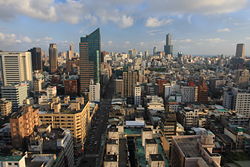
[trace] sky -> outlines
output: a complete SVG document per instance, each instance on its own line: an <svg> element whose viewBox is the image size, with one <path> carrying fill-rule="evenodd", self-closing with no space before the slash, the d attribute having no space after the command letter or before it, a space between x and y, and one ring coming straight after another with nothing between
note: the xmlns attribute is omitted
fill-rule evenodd
<svg viewBox="0 0 250 167"><path fill-rule="evenodd" d="M34 47L40 47L47 52L49 43L57 43L59 51L66 51L71 43L74 45L76 51L78 51L80 37L90 33L99 27L101 32L101 46L104 51L127 52L128 49L135 48L139 51L144 51L148 50L151 54L155 45L159 51L163 50L167 33L171 33L173 37L174 53L181 51L185 54L204 55L216 55L220 54L229 55L235 55L236 43L245 43L247 55L250 55L250 0L0 0L0 50L17 51L24 51Z"/></svg>

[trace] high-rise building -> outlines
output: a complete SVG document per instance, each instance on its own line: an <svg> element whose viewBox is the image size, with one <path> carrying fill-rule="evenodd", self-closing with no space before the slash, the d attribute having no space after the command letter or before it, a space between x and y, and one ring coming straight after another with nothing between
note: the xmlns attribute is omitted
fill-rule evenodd
<svg viewBox="0 0 250 167"><path fill-rule="evenodd" d="M171 38L173 37L169 34L167 34L166 37L166 46L165 44L164 49L165 55L169 55L167 54L173 55L173 47L171 39L172 40Z"/></svg>
<svg viewBox="0 0 250 167"><path fill-rule="evenodd" d="M64 80L64 91L65 95L69 95L76 96L78 93L78 85L77 80L73 79L66 79L68 80Z"/></svg>
<svg viewBox="0 0 250 167"><path fill-rule="evenodd" d="M100 83L96 83L95 85L93 80L91 80L91 82L89 86L89 101L101 102L100 101Z"/></svg>
<svg viewBox="0 0 250 167"><path fill-rule="evenodd" d="M51 43L53 44L50 44L49 49L49 57L50 71L51 73L55 73L57 70L57 65L58 67L57 62L57 47L55 43Z"/></svg>
<svg viewBox="0 0 250 167"><path fill-rule="evenodd" d="M249 118L250 118L250 93L242 92L243 93L239 92L237 94L236 101L235 110L236 112Z"/></svg>
<svg viewBox="0 0 250 167"><path fill-rule="evenodd" d="M198 87L194 86L184 86L181 88L182 102L186 103L190 103L195 102L197 101L198 91Z"/></svg>
<svg viewBox="0 0 250 167"><path fill-rule="evenodd" d="M245 45L242 43L238 44L237 43L236 52L236 57L240 58L245 59L246 55L245 50Z"/></svg>
<svg viewBox="0 0 250 167"><path fill-rule="evenodd" d="M100 83L100 48L101 50L100 41L100 32L99 28L93 32L85 37L81 37L79 45L80 57L80 92L86 92L88 91L91 79L93 79L95 83Z"/></svg>
<svg viewBox="0 0 250 167"><path fill-rule="evenodd" d="M73 55L74 55L73 44L70 44L69 50L67 51L67 55L66 59L67 61L72 59Z"/></svg>
<svg viewBox="0 0 250 167"><path fill-rule="evenodd" d="M37 109L35 109L31 106L24 106L17 111L19 112L15 112L11 115L10 124L11 130L11 134L12 142L13 146L19 148L23 146L23 140L24 138L29 136L30 135L34 132L34 127L39 125L39 119L38 114L39 110Z"/></svg>
<svg viewBox="0 0 250 167"><path fill-rule="evenodd" d="M249 72L249 70L245 69L244 70L240 69L238 70L236 70L235 77L235 83L239 85L239 88L244 89L246 89L248 87L250 75Z"/></svg>
<svg viewBox="0 0 250 167"><path fill-rule="evenodd" d="M201 103L208 103L208 88L205 82L203 81L198 87L198 102Z"/></svg>
<svg viewBox="0 0 250 167"><path fill-rule="evenodd" d="M1 87L1 91L2 97L3 98L12 102L12 109L16 111L19 107L23 105L24 100L28 97L28 91L27 84L21 83L22 84L10 85Z"/></svg>
<svg viewBox="0 0 250 167"><path fill-rule="evenodd" d="M42 53L41 48L37 48L35 47L27 51L31 52L32 62L32 67L33 71L37 70L41 71L43 70L42 61Z"/></svg>
<svg viewBox="0 0 250 167"><path fill-rule="evenodd" d="M6 86L12 84L18 84L19 82L26 81L31 81L33 80L32 75L32 70L31 53L29 52L0 52L0 70L1 72L3 85Z"/></svg>
<svg viewBox="0 0 250 167"><path fill-rule="evenodd" d="M124 96L127 97L133 97L134 93L134 89L138 80L138 72L136 71L130 71L126 72L123 72L123 80L124 92Z"/></svg>
<svg viewBox="0 0 250 167"><path fill-rule="evenodd" d="M219 154L213 153L213 148L215 147L214 140L214 134L210 132L204 132L204 134L200 135L175 136L173 136L171 150L171 154L170 165L173 167L184 167L205 166L215 166L220 167L221 157Z"/></svg>
<svg viewBox="0 0 250 167"><path fill-rule="evenodd" d="M116 79L114 80L115 86L115 95L119 97L124 97L124 89L123 82L124 84L123 79Z"/></svg>
<svg viewBox="0 0 250 167"><path fill-rule="evenodd" d="M134 89L134 105L139 106L137 105L141 105L141 87L140 86L136 86Z"/></svg>
<svg viewBox="0 0 250 167"><path fill-rule="evenodd" d="M12 114L12 102L8 100L4 99L0 99L0 115L4 116L8 116L11 112Z"/></svg>
<svg viewBox="0 0 250 167"><path fill-rule="evenodd" d="M156 55L157 55L157 47L154 47L153 50L153 56Z"/></svg>
<svg viewBox="0 0 250 167"><path fill-rule="evenodd" d="M50 86L46 89L47 95L47 99L51 99L57 95L57 87L55 86Z"/></svg>
<svg viewBox="0 0 250 167"><path fill-rule="evenodd" d="M75 147L81 149L84 143L87 132L90 113L90 103L85 104L81 102L82 103L75 101L76 102L71 101L69 107L65 109L61 110L61 103L58 103L54 105L54 112L49 111L47 112L43 112L39 113L39 117L41 121L42 124L47 125L51 125L53 129L54 128L62 128L69 129L71 132L74 139Z"/></svg>

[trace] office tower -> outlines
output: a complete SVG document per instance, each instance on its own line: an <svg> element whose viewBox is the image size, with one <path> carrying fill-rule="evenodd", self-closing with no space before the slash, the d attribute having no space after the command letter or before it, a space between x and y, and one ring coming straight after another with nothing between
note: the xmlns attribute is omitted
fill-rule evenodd
<svg viewBox="0 0 250 167"><path fill-rule="evenodd" d="M115 85L114 83L115 87L115 95L119 97L124 97L124 91L123 80L121 79L115 79L114 81Z"/></svg>
<svg viewBox="0 0 250 167"><path fill-rule="evenodd" d="M50 86L46 89L47 95L47 99L49 100L56 96L57 94L57 87L55 86Z"/></svg>
<svg viewBox="0 0 250 167"><path fill-rule="evenodd" d="M172 38L170 34L167 34L166 37L166 46L165 44L164 49L165 55L169 55L167 54L173 55L173 47L171 39L172 41L171 37Z"/></svg>
<svg viewBox="0 0 250 167"><path fill-rule="evenodd" d="M153 56L156 55L157 55L157 47L154 47L153 50Z"/></svg>
<svg viewBox="0 0 250 167"><path fill-rule="evenodd" d="M138 80L138 72L136 71L129 71L127 72L123 72L123 79L124 93L124 97L132 97L134 94L134 89Z"/></svg>
<svg viewBox="0 0 250 167"><path fill-rule="evenodd" d="M208 103L208 88L205 82L203 81L198 87L198 102L201 103Z"/></svg>
<svg viewBox="0 0 250 167"><path fill-rule="evenodd" d="M239 92L238 92L236 97L236 101L235 110L236 112L249 118L250 118L250 93L242 92L243 93Z"/></svg>
<svg viewBox="0 0 250 167"><path fill-rule="evenodd" d="M57 72L57 65L58 67L57 62L57 47L55 43L53 43L49 45L49 59L50 69L50 73L54 73Z"/></svg>
<svg viewBox="0 0 250 167"><path fill-rule="evenodd" d="M136 86L134 89L134 105L139 106L137 105L141 105L141 87L140 86Z"/></svg>
<svg viewBox="0 0 250 167"><path fill-rule="evenodd" d="M246 89L248 87L250 75L248 70L246 69L243 70L241 69L237 70L236 69L235 78L235 83L238 84L239 88L242 89Z"/></svg>
<svg viewBox="0 0 250 167"><path fill-rule="evenodd" d="M130 57L131 58L137 57L136 56L137 54L137 50L135 49L130 49L128 52L128 53Z"/></svg>
<svg viewBox="0 0 250 167"><path fill-rule="evenodd" d="M12 145L17 148L23 147L23 140L24 138L29 136L30 135L34 132L34 127L39 125L39 119L38 115L39 109L35 109L31 106L24 106L21 108L16 112L15 112L11 115L10 122L11 131Z"/></svg>
<svg viewBox="0 0 250 167"><path fill-rule="evenodd" d="M73 44L70 44L69 50L67 51L67 55L66 59L67 61L72 59L73 55L74 55Z"/></svg>
<svg viewBox="0 0 250 167"><path fill-rule="evenodd" d="M246 58L245 47L245 46L242 42L241 44L237 44L236 51L236 57L244 59Z"/></svg>
<svg viewBox="0 0 250 167"><path fill-rule="evenodd" d="M6 86L12 84L17 84L23 81L29 81L31 82L33 80L32 75L32 70L31 53L29 52L0 52L0 68L2 76L3 81L2 81L4 86Z"/></svg>
<svg viewBox="0 0 250 167"><path fill-rule="evenodd" d="M95 83L100 83L100 48L100 32L99 28L93 32L85 37L81 37L79 45L80 55L80 92L86 92L88 91L91 79L93 79Z"/></svg>
<svg viewBox="0 0 250 167"><path fill-rule="evenodd" d="M31 52L32 63L32 67L33 71L37 70L41 71L43 70L42 61L42 53L41 48L37 48L35 47L27 51Z"/></svg>
<svg viewBox="0 0 250 167"><path fill-rule="evenodd" d="M62 128L69 129L74 139L74 144L76 149L82 149L85 140L86 134L87 136L88 125L90 114L90 105L89 101L85 106L84 104L84 100L83 98L82 102L78 102L78 100L75 101L71 101L69 107L62 110L61 109L61 103L58 103L53 106L54 112L51 112L51 111L39 113L39 117L42 124L45 125L51 125L53 129L54 128ZM62 122L64 123L59 123Z"/></svg>
<svg viewBox="0 0 250 167"><path fill-rule="evenodd" d="M100 102L100 83L96 83L95 85L93 80L91 80L91 82L89 86L89 101L96 102Z"/></svg>
<svg viewBox="0 0 250 167"><path fill-rule="evenodd" d="M173 136L171 150L171 154L170 165L173 167L184 167L213 166L220 166L221 159L221 155L212 152L214 147L215 147L214 140L215 135L211 132L202 132L205 134L199 135L175 136Z"/></svg>
<svg viewBox="0 0 250 167"><path fill-rule="evenodd" d="M185 103L190 103L195 102L197 101L198 91L198 87L194 86L184 86L181 88L182 102Z"/></svg>
<svg viewBox="0 0 250 167"><path fill-rule="evenodd" d="M64 80L64 91L65 95L67 95L76 96L78 93L78 85L77 80L71 79L66 79L68 80Z"/></svg>
<svg viewBox="0 0 250 167"><path fill-rule="evenodd" d="M23 105L24 100L28 97L28 91L27 84L21 83L22 84L10 85L1 87L1 91L2 97L3 98L12 102L12 107L15 112L19 107Z"/></svg>
<svg viewBox="0 0 250 167"><path fill-rule="evenodd" d="M33 88L34 92L41 92L42 90L42 84L44 81L45 80L35 78L33 82Z"/></svg>
<svg viewBox="0 0 250 167"><path fill-rule="evenodd" d="M0 115L4 116L8 116L11 112L12 114L12 102L3 98L1 99L0 100Z"/></svg>
<svg viewBox="0 0 250 167"><path fill-rule="evenodd" d="M171 137L176 135L177 123L176 113L174 112L167 112L164 117L160 123L160 127L164 136L168 138L168 139L171 138Z"/></svg>
<svg viewBox="0 0 250 167"><path fill-rule="evenodd" d="M156 79L156 82L158 86L158 92L159 96L163 96L164 94L164 86L167 82L167 80L165 79Z"/></svg>

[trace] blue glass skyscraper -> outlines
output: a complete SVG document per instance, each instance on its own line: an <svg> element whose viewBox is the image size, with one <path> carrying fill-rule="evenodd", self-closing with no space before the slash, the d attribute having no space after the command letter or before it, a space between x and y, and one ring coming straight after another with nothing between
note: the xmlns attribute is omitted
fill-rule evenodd
<svg viewBox="0 0 250 167"><path fill-rule="evenodd" d="M90 85L90 81L93 79L95 83L99 83L100 81L100 29L98 28L93 32L85 37L81 37L79 45L80 57L80 92L84 92L88 91L89 85Z"/></svg>

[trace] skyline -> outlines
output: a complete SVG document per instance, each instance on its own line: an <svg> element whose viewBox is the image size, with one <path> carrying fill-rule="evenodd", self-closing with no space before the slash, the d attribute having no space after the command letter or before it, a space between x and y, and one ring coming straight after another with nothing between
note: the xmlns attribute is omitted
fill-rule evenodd
<svg viewBox="0 0 250 167"><path fill-rule="evenodd" d="M79 39L100 26L102 37L101 49L106 51L127 52L128 49L135 48L140 51L148 50L151 54L154 46L163 51L165 42L165 37L168 33L172 34L175 55L179 50L185 54L219 55L217 54L235 55L236 43L244 43L246 47L246 55L249 55L250 37L250 19L249 0L232 0L228 1L222 0L203 0L196 4L195 1L179 0L172 2L163 1L158 0L150 2L143 0L135 0L129 3L123 0L117 1L111 0L107 0L106 4L102 4L100 0L91 1L83 0L22 0L24 1L10 0L7 2L0 0L0 50L19 50L24 51L34 47L40 47L48 53L49 43L57 43L59 51L65 51L69 49L69 44L73 42L75 51L78 51Z"/></svg>

